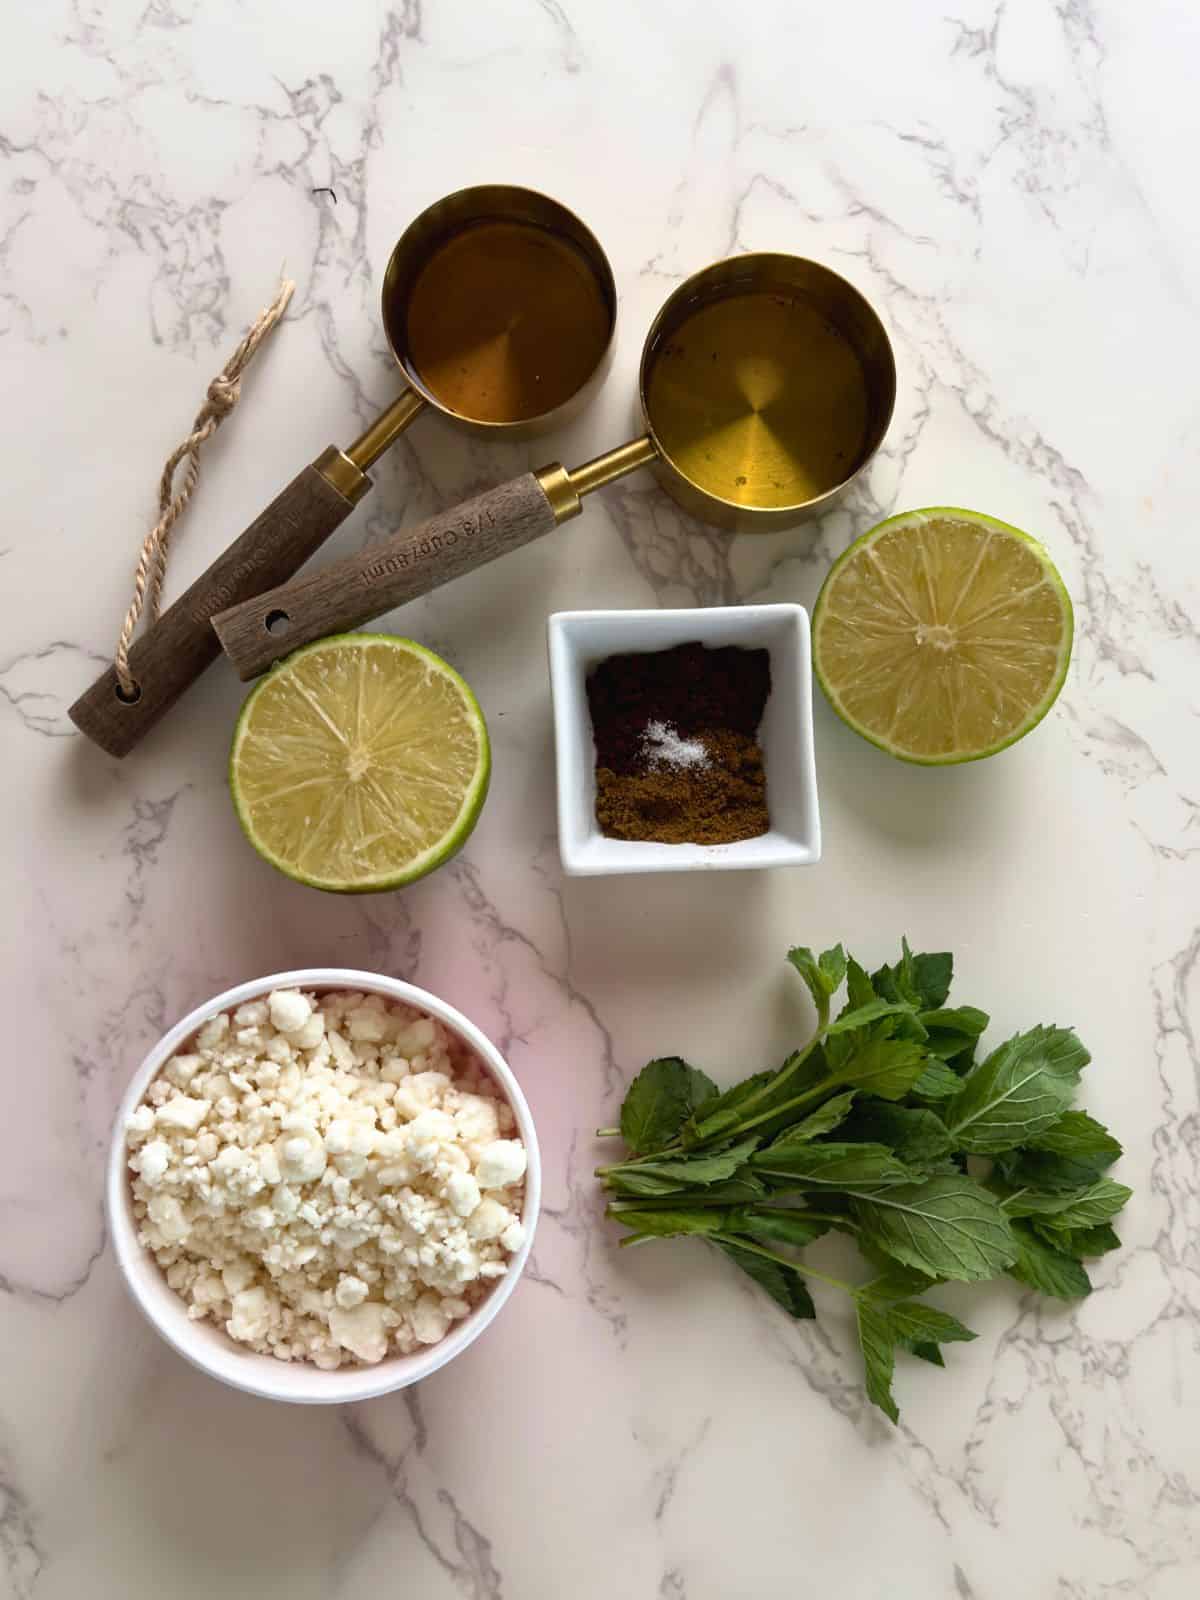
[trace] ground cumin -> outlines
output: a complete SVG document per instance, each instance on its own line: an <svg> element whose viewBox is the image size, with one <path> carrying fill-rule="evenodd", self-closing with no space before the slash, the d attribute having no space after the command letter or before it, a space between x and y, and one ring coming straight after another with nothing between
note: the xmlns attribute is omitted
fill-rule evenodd
<svg viewBox="0 0 1200 1600"><path fill-rule="evenodd" d="M606 836L632 840L713 845L755 837L769 830L765 773L756 735L770 689L769 652L731 647L712 649L693 642L666 651L623 654L606 659L590 674L587 687L596 747L597 820ZM703 745L706 761L681 765L662 758L662 738L647 738L647 731L665 729L686 740Z"/></svg>

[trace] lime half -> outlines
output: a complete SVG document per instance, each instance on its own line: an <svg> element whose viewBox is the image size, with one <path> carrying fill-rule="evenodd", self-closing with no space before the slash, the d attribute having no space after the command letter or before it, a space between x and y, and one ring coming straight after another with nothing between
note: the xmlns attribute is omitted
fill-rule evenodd
<svg viewBox="0 0 1200 1600"><path fill-rule="evenodd" d="M836 712L855 731L895 757L922 764L950 764L984 758L1016 742L1041 720L1059 694L1068 668L1073 632L1073 613L1068 593L1046 550L1037 541L1003 522L959 508L939 507L903 513L882 522L851 545L828 573L813 614L813 642L815 674Z"/></svg>
<svg viewBox="0 0 1200 1600"><path fill-rule="evenodd" d="M236 725L230 761L230 788L238 819L255 850L279 870L311 887L346 893L385 890L413 882L450 858L468 838L482 809L490 775L490 747L482 713L468 685L445 661L415 642L383 634L361 633L329 637L301 649L274 668L249 694Z"/></svg>

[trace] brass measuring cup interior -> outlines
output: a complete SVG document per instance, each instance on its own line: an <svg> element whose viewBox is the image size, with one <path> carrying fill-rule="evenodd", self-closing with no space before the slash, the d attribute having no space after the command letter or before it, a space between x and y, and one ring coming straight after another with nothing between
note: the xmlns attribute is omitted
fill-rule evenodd
<svg viewBox="0 0 1200 1600"><path fill-rule="evenodd" d="M663 488L691 514L734 531L764 531L797 523L829 508L863 470L886 434L894 406L897 374L890 342L876 311L850 283L819 263L783 254L752 254L716 263L691 277L672 294L650 326L638 379L645 434L572 470L554 462L307 578L264 594L213 618L221 643L244 679L266 669L280 654L326 633L352 627L538 536L580 512L583 496L645 465L652 465Z"/></svg>
<svg viewBox="0 0 1200 1600"><path fill-rule="evenodd" d="M652 465L662 487L691 514L717 526L740 532L762 532L789 526L821 514L839 499L874 456L890 424L896 396L896 368L890 341L875 309L847 280L814 260L763 252L717 262L685 281L665 302L647 334L639 371L639 399L645 434L570 471L552 466L542 470L543 487L563 520L574 513L572 501L645 465Z"/></svg>
<svg viewBox="0 0 1200 1600"><path fill-rule="evenodd" d="M762 531L791 525L825 511L870 461L888 429L895 401L896 371L890 343L876 311L847 280L815 261L779 254L754 254L718 262L688 280L665 302L646 338L639 374L639 396L647 435L631 447L653 456L659 481L680 504L702 520L737 531ZM602 458L591 467L591 476L606 474Z"/></svg>
<svg viewBox="0 0 1200 1600"><path fill-rule="evenodd" d="M558 201L519 186L486 185L460 191L431 205L408 228L392 250L382 287L382 316L388 343L407 380L398 397L344 450L332 445L296 477L129 652L136 691L127 698L111 668L70 709L76 726L113 755L125 755L220 653L209 621L216 612L288 579L341 524L372 486L367 470L423 411L430 410L479 435L521 438L559 425L587 403L610 363L618 300L611 268L599 242L582 221Z"/></svg>
<svg viewBox="0 0 1200 1600"><path fill-rule="evenodd" d="M428 208L410 225L391 252L382 287L382 320L388 344L407 381L401 395L328 468L353 495L359 478L427 406L482 436L531 437L567 422L583 408L601 382L611 360L617 301L612 269L597 239L581 220L560 203L533 190L491 184L459 191Z"/></svg>

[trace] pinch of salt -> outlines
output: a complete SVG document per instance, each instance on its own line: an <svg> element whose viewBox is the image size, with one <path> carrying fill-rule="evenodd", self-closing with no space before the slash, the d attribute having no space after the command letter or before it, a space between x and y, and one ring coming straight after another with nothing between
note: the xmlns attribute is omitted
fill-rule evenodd
<svg viewBox="0 0 1200 1600"><path fill-rule="evenodd" d="M672 724L659 720L653 720L646 725L641 738L641 747L652 767L670 767L678 769L703 769L710 766L709 754L701 740L683 738Z"/></svg>

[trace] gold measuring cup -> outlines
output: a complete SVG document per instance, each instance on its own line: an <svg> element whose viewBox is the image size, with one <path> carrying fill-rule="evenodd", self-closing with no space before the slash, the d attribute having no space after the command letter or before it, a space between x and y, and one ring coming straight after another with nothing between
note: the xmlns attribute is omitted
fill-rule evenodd
<svg viewBox="0 0 1200 1600"><path fill-rule="evenodd" d="M433 410L474 434L519 439L557 426L573 417L590 399L610 363L616 316L616 289L610 265L597 239L579 218L555 200L525 188L491 185L462 190L428 207L407 229L391 253L382 289L382 319L388 343L407 380L400 394L345 451L332 445L304 470L132 648L129 663L137 688L132 698L125 697L111 668L70 708L75 725L113 755L125 756L221 651L209 622L215 612L289 579L343 521L372 486L367 470L424 410Z"/></svg>
<svg viewBox="0 0 1200 1600"><path fill-rule="evenodd" d="M642 355L639 385L645 434L571 471L556 463L520 477L341 562L219 613L212 621L222 645L244 680L266 670L281 654L325 634L351 628L552 530L581 511L581 496L651 463L662 485L688 512L732 530L760 531L792 524L827 509L867 465L886 433L895 400L896 374L891 346L879 317L862 295L840 276L815 262L785 255L752 254L716 263L692 277L671 295L651 326Z"/></svg>

